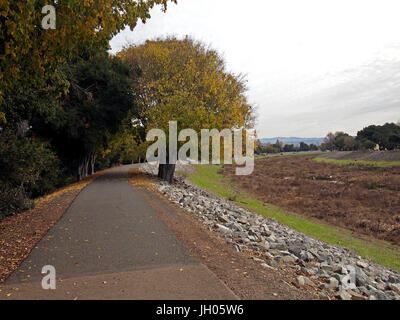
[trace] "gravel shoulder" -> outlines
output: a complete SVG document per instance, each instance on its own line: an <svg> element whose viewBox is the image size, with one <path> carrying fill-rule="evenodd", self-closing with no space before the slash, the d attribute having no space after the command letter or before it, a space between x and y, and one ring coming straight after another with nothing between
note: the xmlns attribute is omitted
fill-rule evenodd
<svg viewBox="0 0 400 320"><path fill-rule="evenodd" d="M179 205L172 203L156 191L149 190L148 186L138 189L141 195L153 208L167 225L184 245L195 259L204 264L221 280L240 298L246 300L310 300L319 299L318 293L310 287L300 290L293 285L295 281L295 275L288 272L283 274L276 270L263 267L253 259L258 257L248 252L241 252L237 250L214 232L210 230L191 215L184 211Z"/></svg>

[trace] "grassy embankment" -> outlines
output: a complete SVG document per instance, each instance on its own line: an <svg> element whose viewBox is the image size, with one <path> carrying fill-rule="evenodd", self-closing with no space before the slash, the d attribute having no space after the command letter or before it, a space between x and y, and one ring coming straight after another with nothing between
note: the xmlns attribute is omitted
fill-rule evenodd
<svg viewBox="0 0 400 320"><path fill-rule="evenodd" d="M273 218L279 222L315 238L334 245L338 245L352 250L356 252L360 255L380 264L395 270L400 271L400 247L396 247L386 242L365 237L348 230L329 225L323 222L304 218L297 214L286 211L273 205L267 204L255 199L234 187L230 181L219 173L221 166L211 165L205 166L196 166L196 172L188 175L189 179L198 186L226 199L232 200L243 207L269 218Z"/></svg>
<svg viewBox="0 0 400 320"><path fill-rule="evenodd" d="M387 167L400 166L400 161L373 161L365 160L349 159L343 160L345 159L334 159L328 158L318 157L313 160L319 163L326 163L335 165L346 166L353 166L372 167L385 168Z"/></svg>

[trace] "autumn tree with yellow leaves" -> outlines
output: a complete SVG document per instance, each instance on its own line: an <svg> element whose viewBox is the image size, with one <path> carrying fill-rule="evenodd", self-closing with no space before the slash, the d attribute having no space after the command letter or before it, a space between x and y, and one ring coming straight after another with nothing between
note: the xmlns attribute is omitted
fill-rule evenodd
<svg viewBox="0 0 400 320"><path fill-rule="evenodd" d="M142 119L145 127L149 130L154 128L161 129L168 134L169 121L178 121L178 131L188 128L192 129L199 133L201 129L226 129L252 128L254 124L254 108L247 102L246 91L246 82L243 76L234 74L227 70L225 62L218 52L188 37L182 40L171 38L148 41L143 45L129 47L120 52L119 56L130 65L132 72L136 73L134 88L138 96ZM175 168L174 164L161 164L159 170L159 176L170 181Z"/></svg>
<svg viewBox="0 0 400 320"><path fill-rule="evenodd" d="M144 22L150 17L149 10L157 4L162 4L164 11L167 7L168 0L143 0L137 1L125 0L0 0L0 108L4 103L4 96L25 88L49 89L52 84L49 78L59 65L84 52L103 46L107 47L109 40L128 25L132 30L136 25L139 19ZM46 5L53 5L56 9L57 24L55 29L44 30L41 25L43 17L42 8ZM1 118L7 119L7 113L0 109Z"/></svg>

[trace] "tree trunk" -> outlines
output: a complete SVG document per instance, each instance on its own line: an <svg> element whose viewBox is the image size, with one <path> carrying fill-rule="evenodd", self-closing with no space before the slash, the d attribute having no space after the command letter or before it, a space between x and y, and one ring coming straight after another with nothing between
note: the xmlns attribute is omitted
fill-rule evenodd
<svg viewBox="0 0 400 320"><path fill-rule="evenodd" d="M77 172L77 180L80 181L83 179L83 165L81 161L79 161Z"/></svg>
<svg viewBox="0 0 400 320"><path fill-rule="evenodd" d="M160 164L159 166L158 177L161 179L166 181L170 184L172 184L174 179L174 174L176 166L175 164Z"/></svg>
<svg viewBox="0 0 400 320"><path fill-rule="evenodd" d="M86 156L85 160L84 169L85 170L84 173L84 178L88 177L89 167L89 156Z"/></svg>
<svg viewBox="0 0 400 320"><path fill-rule="evenodd" d="M89 165L91 168L92 175L94 172L95 156L94 154L90 154L80 158L78 166L77 175L78 181L80 181L84 179L89 176Z"/></svg>
<svg viewBox="0 0 400 320"><path fill-rule="evenodd" d="M94 154L92 154L90 158L91 172L91 174L94 174L95 173L95 169L96 155Z"/></svg>

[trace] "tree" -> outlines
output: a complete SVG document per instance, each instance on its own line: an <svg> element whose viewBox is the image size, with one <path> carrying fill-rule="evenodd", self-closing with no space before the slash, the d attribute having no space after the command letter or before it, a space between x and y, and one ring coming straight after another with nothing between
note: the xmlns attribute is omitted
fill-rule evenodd
<svg viewBox="0 0 400 320"><path fill-rule="evenodd" d="M79 58L72 64L66 67L67 78L71 86L67 94L61 98L62 110L59 114L56 122L52 122L45 126L38 126L37 133L48 138L56 148L58 153L65 163L76 175L79 180L94 172L94 168L96 157L102 150L106 149L114 134L118 132L122 121L130 111L135 110L135 99L132 92L130 72L128 66L122 63L119 58L110 56L103 50L90 57Z"/></svg>
<svg viewBox="0 0 400 320"><path fill-rule="evenodd" d="M246 85L244 77L227 72L224 61L215 50L210 49L201 43L187 37L182 40L171 38L148 41L144 45L129 47L122 51L119 56L130 64L132 70L137 73L135 89L139 94L139 100L141 107L141 119L143 119L146 130L154 128L161 129L168 135L169 121L174 120L178 122L178 132L183 129L190 128L199 133L201 129L206 128L221 130L227 128L251 128L254 123L253 107L248 104L246 96ZM174 164L160 164L159 169L159 177L172 182L175 166Z"/></svg>
<svg viewBox="0 0 400 320"><path fill-rule="evenodd" d="M324 152L328 150L326 143L324 142L325 143L321 143L320 148L320 150Z"/></svg>
<svg viewBox="0 0 400 320"><path fill-rule="evenodd" d="M343 151L354 151L356 148L356 142L355 138L354 138L350 136L345 136L343 140Z"/></svg>
<svg viewBox="0 0 400 320"><path fill-rule="evenodd" d="M358 141L367 140L373 142L375 145L378 144L382 150L386 149L391 150L400 148L400 127L393 123L387 123L382 126L377 126L373 125L369 126L358 132L357 137Z"/></svg>
<svg viewBox="0 0 400 320"><path fill-rule="evenodd" d="M303 151L308 151L310 150L310 146L307 144L303 142L300 142L300 149L298 150Z"/></svg>
<svg viewBox="0 0 400 320"><path fill-rule="evenodd" d="M258 155L259 154L263 153L263 145L261 141L262 140L257 139L255 143L256 144L255 147L255 151Z"/></svg>
<svg viewBox="0 0 400 320"><path fill-rule="evenodd" d="M376 147L376 143L373 142L367 139L363 138L359 139L356 139L356 149L363 150L372 150Z"/></svg>
<svg viewBox="0 0 400 320"><path fill-rule="evenodd" d="M293 144L286 144L283 149L284 152L294 152L295 150L295 148Z"/></svg>
<svg viewBox="0 0 400 320"><path fill-rule="evenodd" d="M329 132L325 138L324 144L326 149L332 151L334 150L335 146L335 142L336 134Z"/></svg>
<svg viewBox="0 0 400 320"><path fill-rule="evenodd" d="M273 147L276 151L278 153L283 151L284 143L278 140L277 140L275 144L274 143Z"/></svg>
<svg viewBox="0 0 400 320"><path fill-rule="evenodd" d="M41 195L69 181L69 174L62 169L65 165L81 178L89 173L89 166L94 167L95 155L105 149L132 105L134 94L130 87L129 71L116 59L108 57L105 53L110 39L126 26L134 28L139 18L144 22L150 17L149 10L159 3L166 9L168 0L112 0L59 1L55 0L1 0L0 5L0 168L0 217L3 211L12 212L27 207L24 199ZM52 5L56 8L57 25L55 30L44 30L40 24L43 17L41 12L44 5ZM103 51L102 57L96 53Z"/></svg>
<svg viewBox="0 0 400 320"><path fill-rule="evenodd" d="M336 150L341 151L352 151L356 149L357 147L355 139L348 134L343 132L338 132L334 133L330 133L326 136L325 141L322 147L323 150L328 150L332 151Z"/></svg>
<svg viewBox="0 0 400 320"><path fill-rule="evenodd" d="M144 22L150 17L149 11L155 4L161 4L166 9L168 0L144 0L140 1L122 0L108 1L110 0L81 1L32 0L2 0L0 4L0 107L3 102L4 95L9 94L19 88L45 88L48 75L53 73L61 63L68 61L84 51L91 50L107 45L110 39L126 26L133 29L140 18ZM57 25L55 30L44 30L41 25L43 16L42 9L45 5L52 5L56 8L57 18ZM2 116L6 114L0 109Z"/></svg>

